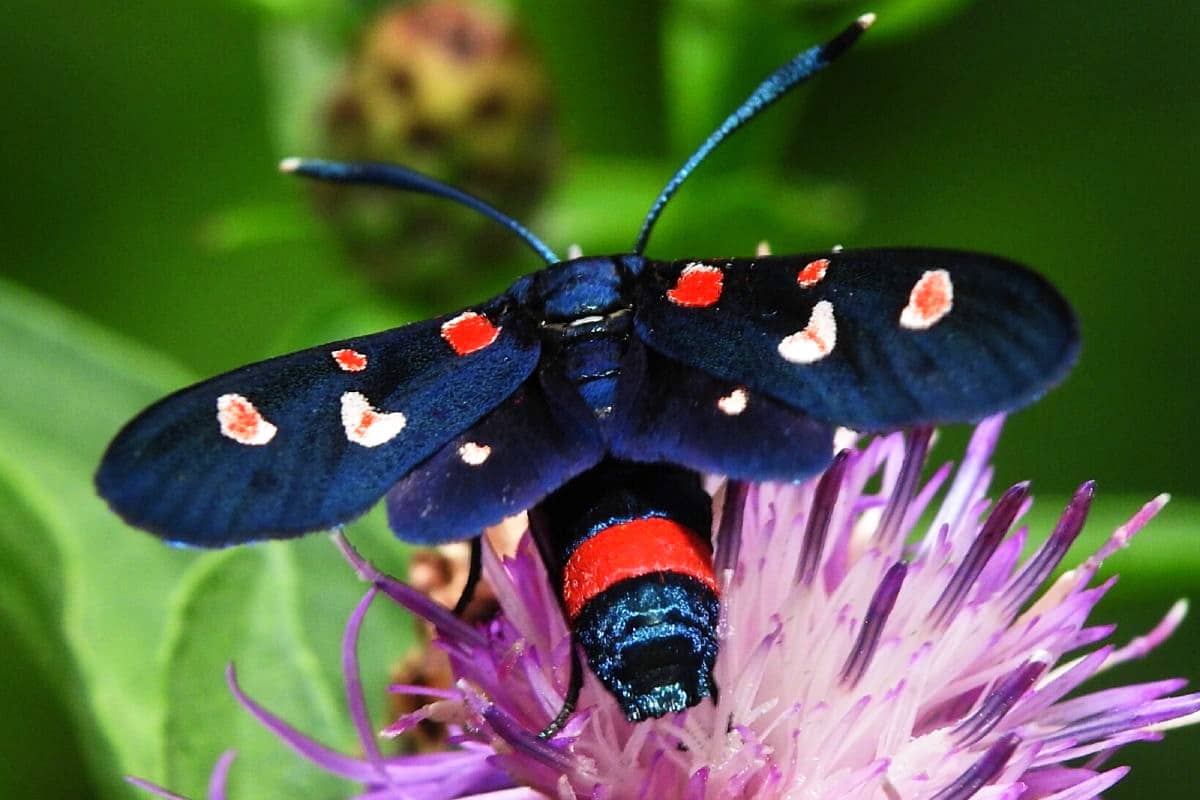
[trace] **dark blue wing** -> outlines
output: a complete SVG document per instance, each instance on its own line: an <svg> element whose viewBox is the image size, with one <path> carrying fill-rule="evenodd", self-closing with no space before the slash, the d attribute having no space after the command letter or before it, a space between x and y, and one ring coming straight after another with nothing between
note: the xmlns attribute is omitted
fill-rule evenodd
<svg viewBox="0 0 1200 800"><path fill-rule="evenodd" d="M468 430L458 435L396 484L386 495L390 526L402 539L423 544L435 544L478 534L485 527L531 507L562 484L599 461L606 449L593 413L568 381L549 369L542 369L499 406Z"/></svg>
<svg viewBox="0 0 1200 800"><path fill-rule="evenodd" d="M512 304L503 296L478 309L309 349L251 365L197 384L156 403L128 424L110 445L95 478L99 491L122 517L171 541L202 546L221 546L260 539L288 537L342 523L366 511L399 479L514 393L538 365L539 345L506 309Z"/></svg>
<svg viewBox="0 0 1200 800"><path fill-rule="evenodd" d="M635 328L641 340L674 360L771 396L818 419L864 431L949 421L969 421L1029 404L1065 375L1078 353L1077 323L1067 303L1044 279L1013 262L974 253L921 249L879 249L804 255L696 262L647 262L639 280Z"/></svg>
<svg viewBox="0 0 1200 800"><path fill-rule="evenodd" d="M797 480L816 473L827 465L833 456L832 428L762 393L678 363L634 342L622 366L622 375L642 375L642 380L622 381L614 418L614 428L609 446L614 456L639 462L668 462L744 480Z"/></svg>

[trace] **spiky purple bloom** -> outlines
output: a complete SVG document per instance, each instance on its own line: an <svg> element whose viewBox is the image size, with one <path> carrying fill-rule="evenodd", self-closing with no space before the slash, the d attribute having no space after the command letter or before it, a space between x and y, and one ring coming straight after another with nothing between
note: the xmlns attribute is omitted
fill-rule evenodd
<svg viewBox="0 0 1200 800"><path fill-rule="evenodd" d="M1187 607L1177 602L1155 630L1124 647L1103 644L1113 627L1085 625L1088 614L1114 582L1088 586L1105 558L1128 542L1166 503L1165 495L1148 503L1084 563L1064 573L1035 598L1083 527L1092 497L1091 483L1080 486L1047 539L1022 561L1027 528L1013 529L1031 504L1028 484L1019 484L989 504L990 458L1003 421L998 417L980 424L939 507L930 506L952 472L947 464L919 487L919 475L929 441L928 432L882 437L839 457L822 477L797 485L727 486L716 557L723 583L721 650L715 673L721 698L670 718L630 724L593 677L586 680L579 712L551 743L535 735L558 710L567 684L570 640L553 590L528 538L513 559L502 560L485 548L485 573L495 589L502 612L485 626L469 626L414 590L375 571L341 542L360 574L374 584L349 620L344 649L348 700L365 756L357 758L334 752L293 729L241 692L230 669L230 688L249 711L310 762L363 785L362 799L463 798L502 800L548 797L813 798L1080 800L1096 796L1122 778L1127 769L1102 767L1114 749L1200 717L1200 694L1172 696L1184 682L1168 680L1065 697L1093 675L1151 651L1179 625ZM454 749L443 753L401 757L383 756L365 710L355 654L359 625L379 592L433 623L458 681L451 691L393 687L435 698L430 705L391 724L383 734L398 735L427 717L452 724ZM879 491L865 489L879 475ZM929 527L915 528L931 512Z"/></svg>

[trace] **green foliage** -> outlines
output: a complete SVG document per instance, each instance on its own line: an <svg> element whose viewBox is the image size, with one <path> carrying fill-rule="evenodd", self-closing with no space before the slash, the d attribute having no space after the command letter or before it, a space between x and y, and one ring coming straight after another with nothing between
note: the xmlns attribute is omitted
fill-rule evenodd
<svg viewBox="0 0 1200 800"><path fill-rule="evenodd" d="M828 217L853 218L861 214L861 202L853 190L837 182L797 187L784 186L766 170L736 169L709 177L702 192L682 192L670 205L655 232L647 255L673 257L677 253L719 255L751 253L762 237L733 242L723 233L723 222L730 217L760 219L764 230L786 230L794 237L831 235ZM554 239L583 242L587 253L620 252L631 248L634 234L628 220L640 220L667 176L658 162L626 159L581 158L566 172L544 226ZM604 196L596 193L593 187L601 181L612 190ZM727 202L713 203L712 197L727 198Z"/></svg>
<svg viewBox="0 0 1200 800"><path fill-rule="evenodd" d="M5 286L0 295L0 371L7 379L0 407L0 466L42 535L24 538L22 527L8 529L17 541L9 546L25 572L30 590L58 601L52 634L66 643L70 659L49 659L63 673L57 679L73 691L70 707L89 722L80 732L96 776L113 767L100 748L112 747L118 763L129 769L159 771L154 743L162 706L155 696L158 679L154 650L144 648L162 633L167 614L164 602L187 566L186 555L167 549L147 535L132 535L93 493L90 476L106 440L127 413L182 380L182 372L58 311L15 287Z"/></svg>
<svg viewBox="0 0 1200 800"><path fill-rule="evenodd" d="M129 771L195 794L220 750L236 746L235 797L336 796L346 790L303 765L237 709L222 684L224 665L235 660L247 690L334 747L354 747L340 689L338 650L342 624L363 590L323 537L209 554L173 550L121 523L93 494L90 478L108 438L140 407L196 377L277 352L420 318L440 309L386 302L366 288L300 189L273 172L278 157L316 146L317 111L363 19L383 3L334 0L205 0L84 4L68 13L32 0L7 5L0 43L9 80L0 96L0 157L9 191L0 198L5 259L0 294L0 639L6 643L0 698L0 796L129 797L119 777ZM880 21L851 57L764 117L700 169L663 218L650 253L673 257L746 253L765 238L780 252L842 244L935 243L995 251L1031 261L1063 286L1082 312L1087 344L1081 366L1069 384L1011 422L999 456L1001 482L1029 476L1058 494L1087 477L1101 478L1098 506L1085 538L1092 547L1153 491L1199 492L1190 468L1198 443L1194 400L1200 377L1188 352L1200 315L1191 303L1196 160L1189 157L1200 107L1185 80L1199 32L1171 0L1142 3L932 0L763 0L672 0L511 1L549 73L565 144L549 202L528 222L559 250L576 241L589 253L626 249L649 202L680 160L760 77L797 50L871 9ZM1122 621L1118 641L1148 629L1173 599L1193 593L1200 578L1195 502L1177 501L1106 569L1124 574L1097 617ZM382 606L366 622L364 668L377 723L384 717L381 685L411 636L410 621ZM1190 786L1175 781L1179 753L1196 750L1198 733L1189 730L1120 758L1139 765L1130 785L1158 798L1190 797ZM487 297L537 265L525 253L480 259L448 291L460 304ZM1122 668L1118 680L1192 674L1200 638L1191 624L1149 661ZM392 573L403 569L403 556L376 513L350 530L357 545ZM1057 503L1042 497L1031 524L1035 540L1047 531ZM956 452L953 432L940 452Z"/></svg>
<svg viewBox="0 0 1200 800"><path fill-rule="evenodd" d="M189 378L178 368L10 285L0 284L0 372L13 379L0 401L0 619L27 657L27 669L8 676L14 695L45 681L68 717L45 722L68 732L86 756L91 787L100 797L124 796L116 778L128 772L160 780L182 791L199 791L220 751L233 746L240 752L232 783L235 797L337 796L340 785L294 757L238 708L222 683L225 664L236 661L245 687L268 707L329 744L354 750L354 737L342 702L339 649L342 625L363 590L323 536L204 554L172 550L150 537L127 528L92 494L90 476L105 442L117 425L143 404ZM1131 632L1147 630L1172 600L1197 589L1200 555L1193 543L1197 504L1176 502L1106 569L1126 576L1098 617L1131 621ZM410 622L390 606L372 612L363 637L364 677L377 722L384 718L382 685L411 637ZM1188 673L1200 635L1188 627L1153 660L1122 669L1119 679ZM1103 497L1068 565L1094 550L1141 502L1131 497ZM376 562L395 573L403 569L401 552L376 513L352 527L352 537ZM29 773L9 773L0 780L44 790L58 767L31 761ZM1040 498L1030 524L1036 540L1049 531L1062 500ZM1169 756L1164 749L1145 748L1134 756L1153 764ZM24 737L24 720L4 718L8 737ZM1195 732L1179 732L1175 738L1195 740Z"/></svg>
<svg viewBox="0 0 1200 800"><path fill-rule="evenodd" d="M204 786L218 754L238 740L239 759L251 769L239 771L245 797L260 792L274 796L334 796L338 783L295 758L283 757L280 744L248 717L224 688L223 673L231 652L239 654L237 662L256 697L269 706L287 709L289 720L304 730L328 733L346 729L338 709L336 675L323 674L299 613L296 566L288 552L273 546L223 551L204 559L179 588L172 614L172 628L167 638L164 675L166 719L163 749L166 759L165 786L198 788ZM317 621L338 617L330 606L311 619Z"/></svg>
<svg viewBox="0 0 1200 800"><path fill-rule="evenodd" d="M220 751L234 745L254 767L252 796L278 796L320 783L318 774L286 756L283 747L234 706L221 681L225 663L238 662L244 682L261 700L332 745L353 749L355 740L342 704L339 647L342 624L364 589L324 537L207 554L175 550L123 524L92 491L91 477L107 439L140 407L191 379L179 368L9 284L0 284L0 373L8 378L0 403L0 614L41 678L47 681L71 716L45 724L70 731L86 755L95 791L106 797L127 796L118 779L125 772L167 781L186 792L199 790ZM412 641L412 623L392 609L380 609L369 621L364 646L364 680L377 689L385 685L389 668ZM400 549L374 514L350 528L357 545L392 570L401 571ZM378 691L370 698L378 719L383 715L384 694ZM4 719L16 735L23 721Z"/></svg>

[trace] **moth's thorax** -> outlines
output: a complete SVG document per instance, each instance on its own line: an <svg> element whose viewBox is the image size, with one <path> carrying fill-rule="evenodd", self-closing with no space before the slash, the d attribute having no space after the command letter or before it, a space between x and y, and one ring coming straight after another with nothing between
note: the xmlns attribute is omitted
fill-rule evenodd
<svg viewBox="0 0 1200 800"><path fill-rule="evenodd" d="M632 280L637 270L631 270L629 262L641 260L631 257L604 257L579 258L555 264L535 274L533 279L530 311L548 323L566 323L583 318L607 314L623 307L630 307Z"/></svg>
<svg viewBox="0 0 1200 800"><path fill-rule="evenodd" d="M574 383L581 395L598 417L604 418L611 414L615 402L620 366L628 346L632 329L632 282L641 266L641 258L626 256L581 258L556 264L536 274L531 285L529 309L537 319L539 332L546 349L551 353L563 374Z"/></svg>

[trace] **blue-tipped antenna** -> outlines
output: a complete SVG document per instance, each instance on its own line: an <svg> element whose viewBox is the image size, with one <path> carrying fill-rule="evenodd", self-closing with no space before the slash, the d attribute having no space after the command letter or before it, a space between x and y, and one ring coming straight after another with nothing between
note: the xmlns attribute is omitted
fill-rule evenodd
<svg viewBox="0 0 1200 800"><path fill-rule="evenodd" d="M751 94L705 141L688 159L664 187L648 212L634 245L634 252L639 255L643 253L653 227L670 199L699 164L726 138L792 89L828 65L849 48L875 20L875 14L864 14L838 36L825 44L815 46L801 53L767 77Z"/></svg>
<svg viewBox="0 0 1200 800"><path fill-rule="evenodd" d="M548 246L521 224L480 199L466 192L409 169L396 165L376 163L355 163L337 162L315 159L287 158L281 162L279 167L282 172L333 182L386 186L448 199L474 210L507 228L518 236L548 264L558 263L560 259Z"/></svg>

